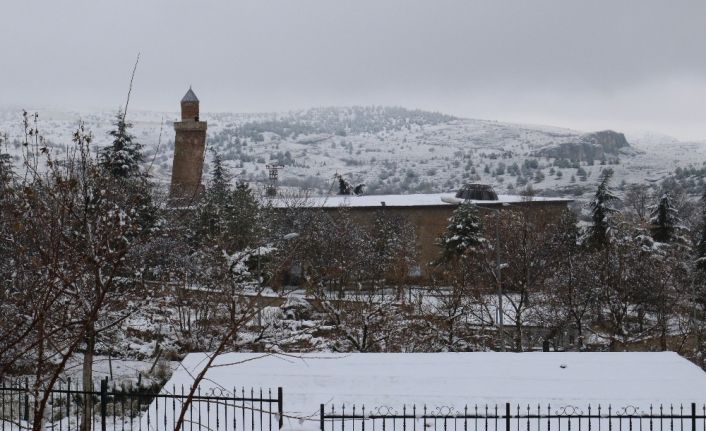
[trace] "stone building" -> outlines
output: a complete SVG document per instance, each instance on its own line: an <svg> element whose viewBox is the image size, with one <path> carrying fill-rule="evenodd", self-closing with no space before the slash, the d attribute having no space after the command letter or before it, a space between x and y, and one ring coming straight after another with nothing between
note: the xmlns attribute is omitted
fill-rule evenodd
<svg viewBox="0 0 706 431"><path fill-rule="evenodd" d="M188 202L194 199L203 191L202 176L205 149L207 122L199 120L199 101L192 89L190 87L181 101L181 121L174 122L175 136L174 146L175 144L170 191L170 200L177 203L182 202Z"/></svg>
<svg viewBox="0 0 706 431"><path fill-rule="evenodd" d="M293 201L285 199L273 199L271 202L274 208L284 208L292 205L297 209L319 209L329 213L335 217L335 213L344 208L354 220L364 225L372 225L381 210L393 215L399 216L414 226L420 275L426 274L431 263L439 258L440 252L437 240L445 231L453 212L460 203L465 202L478 206L482 215L486 218L493 218L497 211L514 210L527 210L535 212L549 223L556 222L572 200L563 198L531 197L512 195L496 195L489 185L473 185L472 190L466 187L457 193L417 194L405 195L370 195L356 196L352 195L308 198L300 201Z"/></svg>

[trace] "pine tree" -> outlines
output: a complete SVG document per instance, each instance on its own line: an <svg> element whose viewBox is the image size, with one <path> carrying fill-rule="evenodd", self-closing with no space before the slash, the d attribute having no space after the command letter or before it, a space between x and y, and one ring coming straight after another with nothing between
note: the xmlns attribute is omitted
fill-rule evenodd
<svg viewBox="0 0 706 431"><path fill-rule="evenodd" d="M253 247L258 244L263 234L263 225L261 217L261 210L259 202L249 184L244 182L237 182L235 187L230 194L227 217L226 231L229 236L229 244L232 249L239 250L249 247Z"/></svg>
<svg viewBox="0 0 706 431"><path fill-rule="evenodd" d="M219 153L214 152L212 164L213 164L211 181L210 182L210 186L207 192L207 199L221 203L225 203L229 190L229 173L227 169L223 164L222 158Z"/></svg>
<svg viewBox="0 0 706 431"><path fill-rule="evenodd" d="M229 173L227 168L223 165L221 155L214 151L212 162L212 167L211 178L208 184L204 195L198 206L195 221L196 225L194 231L197 237L197 242L206 243L214 242L224 230L223 221L222 219L229 203L228 196L230 194Z"/></svg>
<svg viewBox="0 0 706 431"><path fill-rule="evenodd" d="M229 253L254 245L260 234L259 205L257 200L248 184L239 182L234 189L231 185L229 172L218 153L213 154L211 178L206 189L205 194L196 211L195 224L193 231L195 235L194 242L223 249Z"/></svg>
<svg viewBox="0 0 706 431"><path fill-rule="evenodd" d="M610 239L610 232L613 227L612 223L610 219L611 215L618 212L611 204L619 199L612 191L610 185L610 180L614 171L606 169L601 175L600 182L593 198L589 204L593 225L588 229L587 241L589 245L600 248L608 244Z"/></svg>
<svg viewBox="0 0 706 431"><path fill-rule="evenodd" d="M0 153L0 190L3 190L9 187L12 180L13 171L12 160L9 154L4 153Z"/></svg>
<svg viewBox="0 0 706 431"><path fill-rule="evenodd" d="M450 219L445 234L437 241L442 248L442 253L441 262L448 261L473 251L478 247L485 243L485 239L482 235L482 222L478 210L474 205L466 203L461 203L454 211Z"/></svg>
<svg viewBox="0 0 706 431"><path fill-rule="evenodd" d="M338 182L338 194L341 195L351 195L353 191L353 186L345 179L344 179L342 175L338 174L336 174L336 178Z"/></svg>
<svg viewBox="0 0 706 431"><path fill-rule="evenodd" d="M13 168L12 159L10 155L2 151L3 146L7 144L7 136L0 133L0 190L3 190L9 187L12 180L13 174Z"/></svg>
<svg viewBox="0 0 706 431"><path fill-rule="evenodd" d="M134 140L134 136L129 133L129 129L132 127L131 123L126 122L124 112L119 112L114 123L115 128L108 133L113 139L112 144L101 150L100 157L100 165L114 176L118 177L127 178L140 175L140 165L143 160L142 149L142 145Z"/></svg>
<svg viewBox="0 0 706 431"><path fill-rule="evenodd" d="M701 230L695 251L696 251L696 263L697 267L702 273L706 274L706 188L705 188L700 201L701 207Z"/></svg>
<svg viewBox="0 0 706 431"><path fill-rule="evenodd" d="M679 224L681 221L668 193L664 193L657 204L652 209L650 222L651 226L650 231L654 240L660 242L668 242L672 241Z"/></svg>

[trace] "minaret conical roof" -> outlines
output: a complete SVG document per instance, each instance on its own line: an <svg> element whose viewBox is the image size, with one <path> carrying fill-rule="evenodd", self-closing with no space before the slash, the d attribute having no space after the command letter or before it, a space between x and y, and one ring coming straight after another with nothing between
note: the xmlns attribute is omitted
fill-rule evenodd
<svg viewBox="0 0 706 431"><path fill-rule="evenodd" d="M186 94L184 96L181 100L182 104L184 102L199 102L199 100L193 91L191 87L190 87Z"/></svg>

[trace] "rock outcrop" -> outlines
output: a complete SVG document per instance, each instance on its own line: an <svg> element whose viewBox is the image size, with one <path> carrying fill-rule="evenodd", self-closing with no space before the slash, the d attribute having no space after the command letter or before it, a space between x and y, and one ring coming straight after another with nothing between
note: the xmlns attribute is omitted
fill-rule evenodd
<svg viewBox="0 0 706 431"><path fill-rule="evenodd" d="M538 150L533 154L539 157L562 158L578 161L599 160L605 157L612 156L617 156L622 150L630 148L630 145L626 139L624 134L608 130L581 135L576 141L566 142L552 145Z"/></svg>

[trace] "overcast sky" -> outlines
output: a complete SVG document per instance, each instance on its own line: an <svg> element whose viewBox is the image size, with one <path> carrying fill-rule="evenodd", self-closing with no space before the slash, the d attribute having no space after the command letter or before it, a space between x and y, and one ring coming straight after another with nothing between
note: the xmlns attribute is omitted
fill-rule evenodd
<svg viewBox="0 0 706 431"><path fill-rule="evenodd" d="M191 83L205 111L260 112L334 105L396 105L440 111L461 116L513 122L548 124L586 130L611 128L623 131L656 131L684 139L706 139L706 1L592 1L347 0L99 1L24 1L0 0L0 105L82 108L114 108L123 103L132 65L138 52L142 55L136 76L132 108L144 110L177 110L180 98Z"/></svg>

